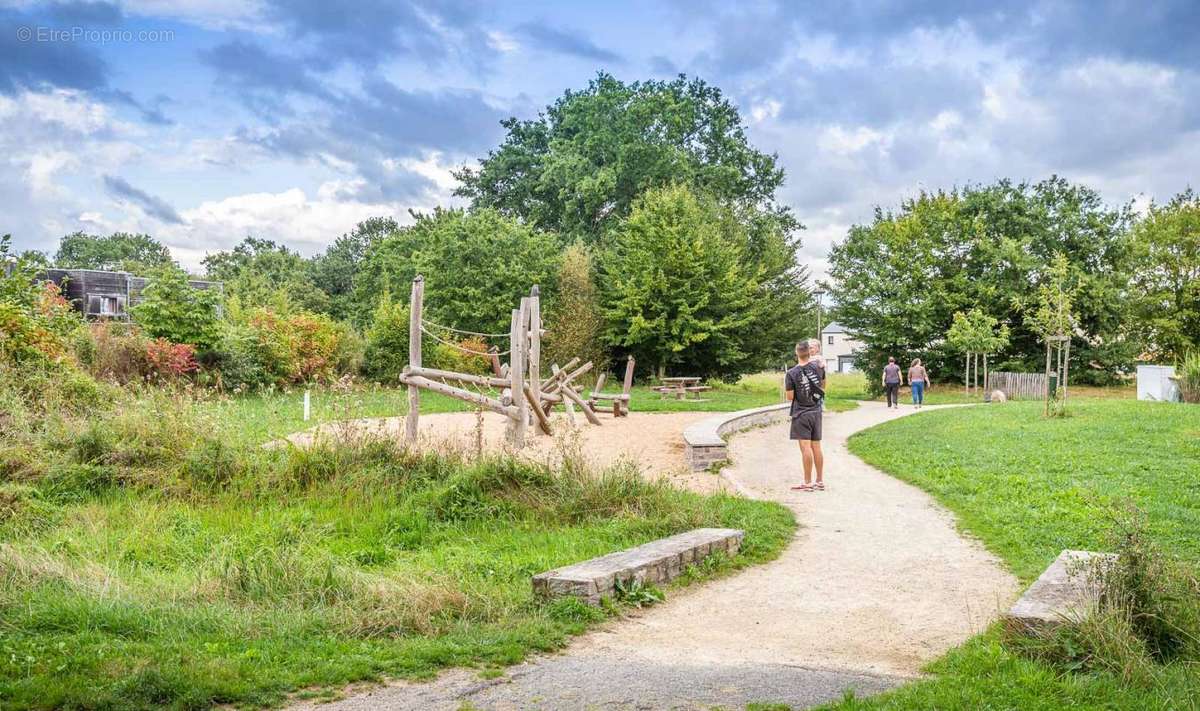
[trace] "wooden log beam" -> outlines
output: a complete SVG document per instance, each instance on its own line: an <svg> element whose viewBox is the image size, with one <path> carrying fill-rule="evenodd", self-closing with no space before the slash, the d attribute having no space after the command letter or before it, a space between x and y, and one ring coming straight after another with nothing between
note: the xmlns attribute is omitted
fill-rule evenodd
<svg viewBox="0 0 1200 711"><path fill-rule="evenodd" d="M529 383L524 386L525 396L530 406L530 408L543 432L548 435L552 435L549 419L539 403L538 397Z"/></svg>
<svg viewBox="0 0 1200 711"><path fill-rule="evenodd" d="M534 396L534 400L530 403L535 411L541 411L540 395L542 390L541 383L541 343L542 329L540 305L540 288L536 284L531 287L529 301L529 331L530 335L527 368L528 366L528 392Z"/></svg>
<svg viewBox="0 0 1200 711"><path fill-rule="evenodd" d="M489 410L515 419L517 415L517 408L510 406L505 406L498 400L466 389L453 386L426 378L422 376L403 373L400 377L400 382L411 387L426 389L474 404Z"/></svg>
<svg viewBox="0 0 1200 711"><path fill-rule="evenodd" d="M580 397L580 395L568 385L564 385L561 389L562 394L582 410L585 416L591 424L600 426L602 423L590 405Z"/></svg>
<svg viewBox="0 0 1200 711"><path fill-rule="evenodd" d="M483 376L431 368L427 368L416 366L405 367L405 371L413 375L417 375L432 379L438 379L453 380L502 389L510 384L509 380L495 377Z"/></svg>

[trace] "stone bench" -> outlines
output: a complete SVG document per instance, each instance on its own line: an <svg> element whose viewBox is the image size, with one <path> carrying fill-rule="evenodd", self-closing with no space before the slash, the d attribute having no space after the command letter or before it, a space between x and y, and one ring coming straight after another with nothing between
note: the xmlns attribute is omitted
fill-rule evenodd
<svg viewBox="0 0 1200 711"><path fill-rule="evenodd" d="M688 465L694 471L704 471L714 464L726 461L728 457L727 445L723 435L758 426L784 421L788 418L789 403L780 403L763 407L722 414L707 418L691 425L684 430L685 452Z"/></svg>
<svg viewBox="0 0 1200 711"><path fill-rule="evenodd" d="M1018 600L1005 616L1005 621L1011 630L1023 633L1035 633L1069 620L1074 620L1087 613L1095 601L1095 591L1089 579L1089 574L1096 559L1111 559L1114 555L1087 551L1063 550L1060 554Z"/></svg>
<svg viewBox="0 0 1200 711"><path fill-rule="evenodd" d="M700 528L639 546L533 576L532 584L535 595L547 598L566 596L575 596L592 605L598 605L602 597L612 595L617 582L636 582L650 584L665 583L677 577L691 564L700 562L710 555L721 553L734 556L740 549L745 532L737 529Z"/></svg>

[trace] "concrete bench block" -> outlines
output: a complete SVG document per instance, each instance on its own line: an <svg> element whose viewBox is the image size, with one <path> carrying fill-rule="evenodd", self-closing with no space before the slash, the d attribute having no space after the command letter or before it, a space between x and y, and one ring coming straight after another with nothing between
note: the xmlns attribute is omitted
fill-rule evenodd
<svg viewBox="0 0 1200 711"><path fill-rule="evenodd" d="M648 584L666 583L682 574L688 565L699 563L710 555L720 553L734 555L740 551L745 531L735 529L701 528L593 559L533 576L532 584L535 595L546 598L574 596L594 605L599 604L601 597L612 595L617 582L635 581Z"/></svg>
<svg viewBox="0 0 1200 711"><path fill-rule="evenodd" d="M1113 554L1071 550L1064 550L1018 600L1004 617L1009 628L1024 633L1041 631L1086 614L1094 604L1096 592L1090 573L1097 562L1116 558Z"/></svg>

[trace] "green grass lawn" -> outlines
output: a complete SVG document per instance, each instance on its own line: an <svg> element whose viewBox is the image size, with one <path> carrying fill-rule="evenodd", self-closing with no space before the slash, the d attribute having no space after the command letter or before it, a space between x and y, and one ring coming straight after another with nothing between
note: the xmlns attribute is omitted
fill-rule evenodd
<svg viewBox="0 0 1200 711"><path fill-rule="evenodd" d="M1043 419L1040 403L1015 403L933 411L893 421L853 436L850 451L898 478L919 486L955 513L963 530L976 536L1026 583L1035 578L1063 548L1104 549L1110 507L1128 499L1145 513L1148 535L1162 548L1188 561L1200 563L1200 407L1091 397L1077 400L1063 419ZM1161 667L1149 686L1129 685L1109 673L1069 674L1010 651L995 628L932 665L936 677L866 701L848 701L833 707L848 709L987 708L1000 709L1055 709L1059 708L1148 709L1195 708L1200 701L1200 674L1191 663L1177 662Z"/></svg>

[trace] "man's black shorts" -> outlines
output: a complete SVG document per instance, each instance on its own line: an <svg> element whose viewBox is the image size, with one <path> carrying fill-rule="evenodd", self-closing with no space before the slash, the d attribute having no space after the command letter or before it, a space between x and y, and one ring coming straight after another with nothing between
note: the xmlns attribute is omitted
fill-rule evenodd
<svg viewBox="0 0 1200 711"><path fill-rule="evenodd" d="M790 440L803 440L820 441L822 437L822 411L818 409L800 411L793 416L791 421Z"/></svg>

